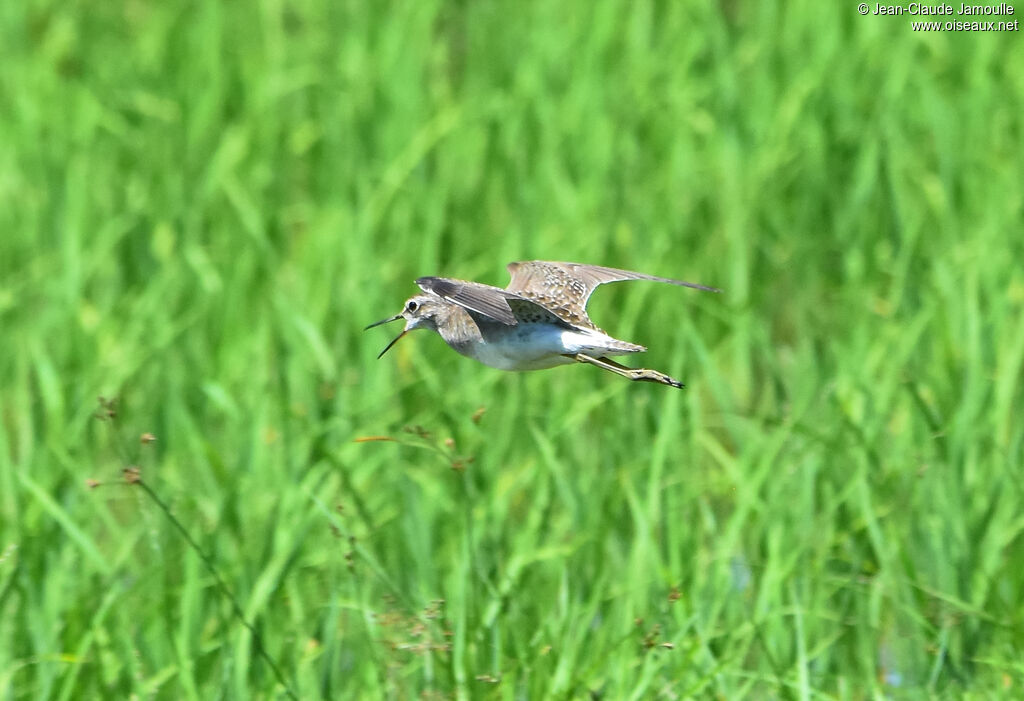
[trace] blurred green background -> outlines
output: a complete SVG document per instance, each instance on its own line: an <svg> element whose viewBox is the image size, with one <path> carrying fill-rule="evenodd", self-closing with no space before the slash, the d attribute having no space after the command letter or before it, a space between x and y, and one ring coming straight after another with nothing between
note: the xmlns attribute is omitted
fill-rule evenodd
<svg viewBox="0 0 1024 701"><path fill-rule="evenodd" d="M719 3L619 1L200 2L7 0L0 4L0 689L3 699L486 698L1020 698L1024 691L1024 390L1024 54L1019 33L913 33L909 18L859 16L853 4L724 0ZM435 335L414 333L378 363L374 357L398 329L360 329L398 310L421 274L505 284L505 262L533 258L590 262L721 286L721 296L638 282L602 287L590 308L600 326L652 350L630 361L681 377L685 391L634 383L585 366L504 374L455 355ZM118 398L116 417L97 421L97 397ZM194 538L217 572L214 577L167 513ZM233 592L251 630L240 621L216 577ZM126 466L138 466L143 486L122 478Z"/></svg>

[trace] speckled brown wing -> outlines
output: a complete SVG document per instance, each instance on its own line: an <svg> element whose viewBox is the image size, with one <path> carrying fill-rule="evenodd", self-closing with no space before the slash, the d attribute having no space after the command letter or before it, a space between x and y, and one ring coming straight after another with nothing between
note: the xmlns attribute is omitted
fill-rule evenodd
<svg viewBox="0 0 1024 701"><path fill-rule="evenodd" d="M512 277L506 291L535 302L567 322L580 327L597 329L585 312L586 303L596 287L604 283L628 280L646 280L666 283L719 293L717 289L697 284L630 271L585 264L543 261L511 262L507 267Z"/></svg>

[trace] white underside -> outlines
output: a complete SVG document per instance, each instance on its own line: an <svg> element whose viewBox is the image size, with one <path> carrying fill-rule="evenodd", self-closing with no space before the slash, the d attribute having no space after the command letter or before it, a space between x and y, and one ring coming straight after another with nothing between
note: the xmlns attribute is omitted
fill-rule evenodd
<svg viewBox="0 0 1024 701"><path fill-rule="evenodd" d="M564 355L580 353L596 356L621 355L637 351L624 350L611 348L609 342L616 340L602 333L559 329L552 326L525 324L518 330L503 334L498 338L491 338L485 343L474 344L462 352L490 367L505 370L537 370L575 362Z"/></svg>

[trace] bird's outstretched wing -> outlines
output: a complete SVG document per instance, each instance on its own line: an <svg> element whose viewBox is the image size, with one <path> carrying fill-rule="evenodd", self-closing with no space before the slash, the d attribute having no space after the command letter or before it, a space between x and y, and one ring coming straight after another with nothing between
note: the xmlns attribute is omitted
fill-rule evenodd
<svg viewBox="0 0 1024 701"><path fill-rule="evenodd" d="M604 283L628 280L646 280L666 283L719 293L717 288L641 273L586 264L544 261L511 262L507 267L512 277L506 291L537 303L566 321L576 325L594 327L585 313L586 304L596 287Z"/></svg>
<svg viewBox="0 0 1024 701"><path fill-rule="evenodd" d="M469 311L484 315L501 323L512 326L518 323L508 300L525 300L519 295L503 289L475 282L437 277L422 277L416 280L416 284L426 292L435 294L447 301L463 307Z"/></svg>

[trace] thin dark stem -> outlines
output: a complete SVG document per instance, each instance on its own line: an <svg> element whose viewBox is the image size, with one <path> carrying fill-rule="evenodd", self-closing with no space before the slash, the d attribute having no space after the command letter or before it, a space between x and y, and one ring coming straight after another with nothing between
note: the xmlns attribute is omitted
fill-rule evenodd
<svg viewBox="0 0 1024 701"><path fill-rule="evenodd" d="M265 649L262 643L260 635L253 625L248 621L236 597L223 580L212 561L172 512L166 503L143 481L139 480L136 484L149 496L165 514L168 519L186 540L192 549L197 553L224 596L230 601L235 616L251 633L256 652L270 667L276 678L290 698L298 701L298 697L285 679L283 673L274 660Z"/></svg>

